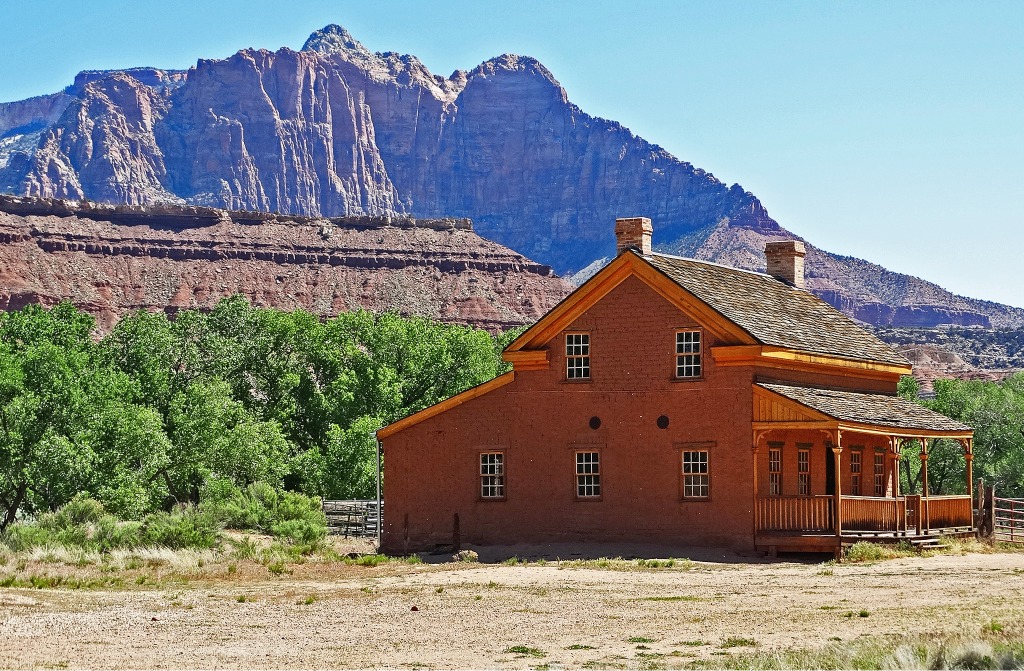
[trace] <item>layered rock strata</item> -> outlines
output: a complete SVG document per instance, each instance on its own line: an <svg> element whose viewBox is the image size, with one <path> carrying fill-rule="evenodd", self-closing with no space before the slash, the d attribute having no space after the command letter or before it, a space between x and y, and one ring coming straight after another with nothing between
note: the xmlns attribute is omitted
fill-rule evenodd
<svg viewBox="0 0 1024 671"><path fill-rule="evenodd" d="M311 218L177 206L142 207L78 206L67 202L0 197L0 309L17 309L29 303L53 304L65 298L96 315L102 328L108 328L125 312L138 309L175 311L190 308L207 309L223 298L240 293L257 305L288 309L303 308L325 316L360 307L377 311L391 310L497 330L534 321L566 295L570 287L547 267L475 234L470 220L369 217Z"/></svg>

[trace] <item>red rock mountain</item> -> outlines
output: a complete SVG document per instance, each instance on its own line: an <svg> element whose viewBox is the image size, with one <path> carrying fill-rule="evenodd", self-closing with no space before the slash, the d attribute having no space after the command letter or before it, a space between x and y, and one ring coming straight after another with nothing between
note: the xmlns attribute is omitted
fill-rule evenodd
<svg viewBox="0 0 1024 671"><path fill-rule="evenodd" d="M529 57L504 55L447 77L432 74L413 56L370 52L338 25L314 33L301 51L248 49L222 60L202 60L186 72L144 69L83 73L62 93L0 105L0 193L137 205L165 203L325 217L356 215L472 218L480 234L563 272L574 272L613 252L611 223L617 215L644 215L654 219L657 247L749 268L764 268L760 249L765 239L795 237L771 218L755 196L669 154L615 122L590 116L568 101L567 93L543 65ZM841 309L871 324L1024 326L1024 310L952 295L935 285L860 260L811 249L807 272L812 289Z"/></svg>
<svg viewBox="0 0 1024 671"><path fill-rule="evenodd" d="M118 207L0 196L0 309L16 309L37 301L49 306L67 298L96 316L102 329L109 328L125 312L136 309L165 310L212 307L219 299L241 293L255 304L286 309L303 308L325 316L360 307L377 311L392 310L497 330L536 320L566 295L571 288L551 270L474 233L469 220L368 217L312 218L172 205Z"/></svg>

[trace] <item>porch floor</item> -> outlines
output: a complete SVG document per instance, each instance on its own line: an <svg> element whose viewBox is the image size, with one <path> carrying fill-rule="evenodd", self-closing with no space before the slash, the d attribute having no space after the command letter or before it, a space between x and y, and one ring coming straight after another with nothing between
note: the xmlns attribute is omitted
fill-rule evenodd
<svg viewBox="0 0 1024 671"><path fill-rule="evenodd" d="M755 536L755 546L757 550L773 554L777 552L823 552L834 553L841 547L847 547L861 541L869 541L883 543L894 543L905 540L915 544L920 544L937 540L943 536L965 537L974 535L974 530L969 527L932 528L928 534L919 534L914 531L901 532L885 531L844 531L840 538L831 532L768 531L758 532Z"/></svg>

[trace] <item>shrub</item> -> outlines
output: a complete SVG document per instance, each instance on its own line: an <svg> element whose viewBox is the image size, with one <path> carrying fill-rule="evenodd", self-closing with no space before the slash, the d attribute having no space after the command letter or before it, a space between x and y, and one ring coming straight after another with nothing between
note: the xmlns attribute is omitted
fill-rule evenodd
<svg viewBox="0 0 1024 671"><path fill-rule="evenodd" d="M845 559L851 562L874 561L878 561L886 557L882 548L878 544L866 541L858 541L846 550L845 555Z"/></svg>
<svg viewBox="0 0 1024 671"><path fill-rule="evenodd" d="M177 508L172 513L160 512L147 516L140 530L140 537L143 545L167 547L173 549L196 548L213 548L219 543L219 527L211 516L193 507Z"/></svg>
<svg viewBox="0 0 1024 671"><path fill-rule="evenodd" d="M272 534L298 544L315 546L326 537L326 527L306 519L291 519L272 525L271 530Z"/></svg>
<svg viewBox="0 0 1024 671"><path fill-rule="evenodd" d="M200 510L207 514L224 527L239 530L253 530L285 538L295 543L314 544L326 537L326 519L319 499L298 493L278 490L265 483L253 483L243 490L225 480L210 480L201 494Z"/></svg>

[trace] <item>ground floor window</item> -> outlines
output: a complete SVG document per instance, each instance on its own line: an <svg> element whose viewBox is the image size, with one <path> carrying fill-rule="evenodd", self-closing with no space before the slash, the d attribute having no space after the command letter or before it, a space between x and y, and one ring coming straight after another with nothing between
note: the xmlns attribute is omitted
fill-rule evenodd
<svg viewBox="0 0 1024 671"><path fill-rule="evenodd" d="M503 452L485 452L480 454L480 469L481 497L487 499L500 499L505 497L505 465Z"/></svg>
<svg viewBox="0 0 1024 671"><path fill-rule="evenodd" d="M683 498L709 498L709 463L707 450L684 450L682 454Z"/></svg>
<svg viewBox="0 0 1024 671"><path fill-rule="evenodd" d="M782 448L780 447L769 449L769 495L777 496L781 494Z"/></svg>
<svg viewBox="0 0 1024 671"><path fill-rule="evenodd" d="M600 452L581 451L576 453L576 494L578 498L596 498L601 496Z"/></svg>
<svg viewBox="0 0 1024 671"><path fill-rule="evenodd" d="M875 496L885 496L884 464L884 458L885 456L883 452L876 452L874 456L874 490Z"/></svg>
<svg viewBox="0 0 1024 671"><path fill-rule="evenodd" d="M800 448L798 451L798 495L808 496L811 494L810 473L810 448Z"/></svg>
<svg viewBox="0 0 1024 671"><path fill-rule="evenodd" d="M852 495L857 496L861 495L861 485L862 455L861 451L855 450L850 452L851 493Z"/></svg>

